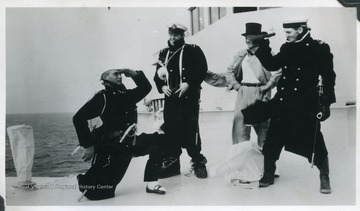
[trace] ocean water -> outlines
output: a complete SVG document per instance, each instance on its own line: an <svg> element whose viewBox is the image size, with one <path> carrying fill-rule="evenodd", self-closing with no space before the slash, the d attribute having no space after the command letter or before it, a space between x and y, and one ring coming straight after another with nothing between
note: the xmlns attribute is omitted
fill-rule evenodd
<svg viewBox="0 0 360 211"><path fill-rule="evenodd" d="M73 113L45 113L41 114L6 114L6 128L10 126L23 124L32 126L34 135L35 149L34 160L32 170L32 177L61 177L85 172L90 166L90 162L83 162L81 158L84 150L81 149L73 155L71 154L78 144L77 136L72 121ZM219 131L230 130L232 116L232 112L220 111L222 112L201 112L199 121L202 138L207 139L208 131L214 132ZM160 125L161 117L149 113L139 113L138 118L138 129L139 133L144 132L150 133L156 131L156 127ZM13 161L11 151L9 138L6 133L6 176L16 176L16 172ZM228 124L218 124L225 121ZM225 133L230 135L230 131Z"/></svg>
<svg viewBox="0 0 360 211"><path fill-rule="evenodd" d="M71 154L78 144L77 136L72 121L73 113L49 113L45 114L10 114L6 115L6 127L24 124L33 126L35 149L34 161L32 171L34 177L61 177L85 172L90 166L90 162L83 162L81 158L83 151L79 150L73 157ZM227 148L231 146L231 136L233 113L232 111L214 111L210 112L200 112L199 121L200 130L203 152L207 157L209 162L220 161L225 155ZM341 134L341 136L336 141L342 140L342 144L347 144L354 147L356 126L356 107L342 108L331 109L331 118L322 124L322 130L328 140ZM160 123L161 116L156 116L150 113L139 113L138 124L138 133L145 132L149 133L154 132ZM6 134L6 176L16 176L16 172L12 158L8 134ZM334 144L329 143L328 149L335 152L337 148L332 149ZM216 146L216 152L211 151L211 146ZM341 128L342 132L338 132ZM181 156L186 158L188 156Z"/></svg>
<svg viewBox="0 0 360 211"><path fill-rule="evenodd" d="M72 123L72 119L73 113L45 113L41 114L6 114L6 127L23 124L32 126L34 135L35 151L32 173L34 177L43 177L64 176L79 172L84 172L90 164L88 163L84 163L81 159L81 153L78 153L71 157L70 153L78 146L77 136ZM6 176L16 176L16 172L13 161L11 151L9 139L8 135L6 133Z"/></svg>

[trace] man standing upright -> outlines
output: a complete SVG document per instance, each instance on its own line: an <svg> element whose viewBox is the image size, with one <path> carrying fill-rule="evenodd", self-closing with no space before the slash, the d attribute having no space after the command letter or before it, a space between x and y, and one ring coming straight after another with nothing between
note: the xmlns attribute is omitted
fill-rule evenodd
<svg viewBox="0 0 360 211"><path fill-rule="evenodd" d="M278 71L273 75L263 67L259 60L254 53L258 48L261 41L270 35L265 32L261 32L261 24L251 22L246 24L246 32L241 35L245 37L245 41L248 48L240 50L225 73L215 73L208 71L205 82L213 86L220 87L228 87L229 90L235 90L238 92L234 111L234 115L232 133L233 144L235 144L250 140L251 126L245 124L241 110L255 103L257 100L262 101L268 101L271 97L271 89L275 87L280 74ZM264 143L269 125L269 120L252 125L257 135L257 140L259 147L262 147Z"/></svg>
<svg viewBox="0 0 360 211"><path fill-rule="evenodd" d="M281 46L280 51L277 55L272 55L268 40L264 41L256 52L257 56L265 68L272 71L282 68L282 73L277 86L277 92L272 101L272 115L270 125L265 143L263 148L265 173L263 177L260 181L260 187L266 187L274 183L275 161L279 159L281 151L284 146L286 150L308 158L309 162L314 162L320 171L320 193L331 193L329 174L328 152L320 128L320 121L326 120L330 115L330 105L335 102L335 95L334 90L336 74L333 69L333 57L329 45L319 40L314 40L310 34L310 29L307 25L307 20L303 21L289 22L283 24L286 37L286 43ZM320 89L318 88L319 80L319 75L322 82Z"/></svg>
<svg viewBox="0 0 360 211"><path fill-rule="evenodd" d="M198 178L207 178L206 159L201 153L201 141L199 133L198 116L199 118L199 104L201 85L205 77L207 69L207 62L204 54L199 46L191 44L186 44L184 39L187 28L180 24L173 24L168 29L169 36L168 47L160 51L158 63L154 78L158 91L165 94L164 115L164 123L162 128L165 133L169 145L169 149L163 164L161 177L163 178L180 174L180 163L179 158L182 152L182 147L186 149L189 156L191 157L192 169Z"/></svg>

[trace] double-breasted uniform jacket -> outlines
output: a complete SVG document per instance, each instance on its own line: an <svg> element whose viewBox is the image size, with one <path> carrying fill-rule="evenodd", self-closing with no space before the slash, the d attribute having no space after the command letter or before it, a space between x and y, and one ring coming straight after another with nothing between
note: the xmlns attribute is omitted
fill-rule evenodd
<svg viewBox="0 0 360 211"><path fill-rule="evenodd" d="M122 85L114 87L105 85L105 89L100 91L92 98L77 112L73 118L74 125L79 139L80 145L86 148L94 145L95 151L92 164L85 174L81 174L77 176L79 189L89 200L100 200L114 197L116 188L123 178L133 157L149 155L149 158L146 164L144 175L144 182L157 181L161 169L162 155L159 147L162 137L157 133L136 135L133 130L131 136L126 136L123 141L119 143L125 132L132 124L137 123L137 108L136 103L143 99L150 91L151 87L150 83L142 71L137 71L136 75L132 77L137 87L133 89L127 89ZM95 137L94 132L90 132L88 125L88 121L94 118L100 118L103 123L97 130ZM109 187L107 188L85 188L89 186L98 187Z"/></svg>
<svg viewBox="0 0 360 211"><path fill-rule="evenodd" d="M284 142L286 151L287 150L306 157L310 160L313 148L314 141L316 135L316 140L315 163L321 161L328 154L324 142L323 137L320 131L320 126L316 126L317 122L316 115L319 111L319 103L329 105L335 102L335 95L334 90L336 74L333 69L333 57L329 45L321 41L312 39L309 32L303 39L298 42L292 43L286 43L281 46L280 51L277 55L272 56L270 47L266 45L261 46L256 53L264 67L271 71L282 68L282 74L277 85L277 92L272 100L272 117L267 139L265 143L263 151L265 155L277 156L274 154L280 154L279 149L272 149ZM321 76L323 85L323 93L320 99L317 87L319 80L319 75Z"/></svg>
<svg viewBox="0 0 360 211"><path fill-rule="evenodd" d="M159 56L159 60L166 65L167 73L168 75L167 80L161 80L158 75L158 71L161 66L158 63L154 79L158 92L163 94L162 87L167 84L172 91L172 96L165 96L164 115L164 124L162 128L165 133L181 136L183 140L186 139L193 144L198 128L199 102L200 97L201 85L205 77L207 69L207 62L203 52L199 46L192 44L185 44L184 41L179 45L173 46L169 44L169 47L160 51ZM181 98L174 92L179 89L180 82L185 82L189 84L189 88L188 89Z"/></svg>
<svg viewBox="0 0 360 211"><path fill-rule="evenodd" d="M83 106L80 109L73 117L73 121L80 144L80 146L87 147L98 144L104 144L95 139L88 126L88 121L97 117L100 117L103 123L101 127L104 134L110 134L114 132L125 132L128 127L137 122L137 108L136 104L146 96L151 91L151 85L150 83L142 71L137 71L137 75L132 78L137 86L135 89L126 89L125 86L113 87L107 86L102 90L97 93ZM101 140L105 142L108 140Z"/></svg>

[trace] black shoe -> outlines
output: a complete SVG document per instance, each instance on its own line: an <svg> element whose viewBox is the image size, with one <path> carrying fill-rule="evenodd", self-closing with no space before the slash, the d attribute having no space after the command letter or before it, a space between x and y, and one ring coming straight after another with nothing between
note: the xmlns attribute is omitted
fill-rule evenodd
<svg viewBox="0 0 360 211"><path fill-rule="evenodd" d="M198 162L192 162L192 167L191 167L194 172L195 176L199 178L206 178L208 177L207 168L206 170L206 165L205 165L207 162L206 158L202 158L204 159Z"/></svg>
<svg viewBox="0 0 360 211"><path fill-rule="evenodd" d="M201 178L206 178L208 177L207 170L205 165L201 166L197 166L199 167L194 166L194 172L196 176L196 177Z"/></svg>
<svg viewBox="0 0 360 211"><path fill-rule="evenodd" d="M269 176L264 176L260 179L259 183L259 187L267 187L273 184L274 184L274 177L272 176L273 177Z"/></svg>
<svg viewBox="0 0 360 211"><path fill-rule="evenodd" d="M149 189L147 185L146 187L146 191L147 193L151 193L162 194L162 195L166 193L166 191L164 190L159 190L163 187L161 185L157 185L153 188L155 189Z"/></svg>
<svg viewBox="0 0 360 211"><path fill-rule="evenodd" d="M160 171L159 178L160 179L166 178L174 176L179 175L181 174L180 167L180 161L178 158L170 157L165 159L164 158L163 164Z"/></svg>
<svg viewBox="0 0 360 211"><path fill-rule="evenodd" d="M259 187L267 187L273 184L274 184L274 178L275 178L274 174L276 169L276 165L275 164L276 160L267 158L268 157L264 156L264 172L263 176L260 180L259 183Z"/></svg>
<svg viewBox="0 0 360 211"><path fill-rule="evenodd" d="M320 193L326 194L330 194L332 191L330 186L329 171L329 161L327 156L323 161L320 166L317 166L320 171Z"/></svg>
<svg viewBox="0 0 360 211"><path fill-rule="evenodd" d="M326 194L330 194L332 191L330 185L330 183L329 176L325 174L321 174L320 177L320 193Z"/></svg>

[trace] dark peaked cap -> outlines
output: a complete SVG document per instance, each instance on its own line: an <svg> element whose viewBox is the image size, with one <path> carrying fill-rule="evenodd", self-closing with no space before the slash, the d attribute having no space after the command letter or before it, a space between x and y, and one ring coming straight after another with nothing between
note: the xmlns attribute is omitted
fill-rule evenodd
<svg viewBox="0 0 360 211"><path fill-rule="evenodd" d="M299 20L297 21L292 21L284 22L283 24L283 28L296 28L294 29L301 27L307 27L307 21L309 20Z"/></svg>

